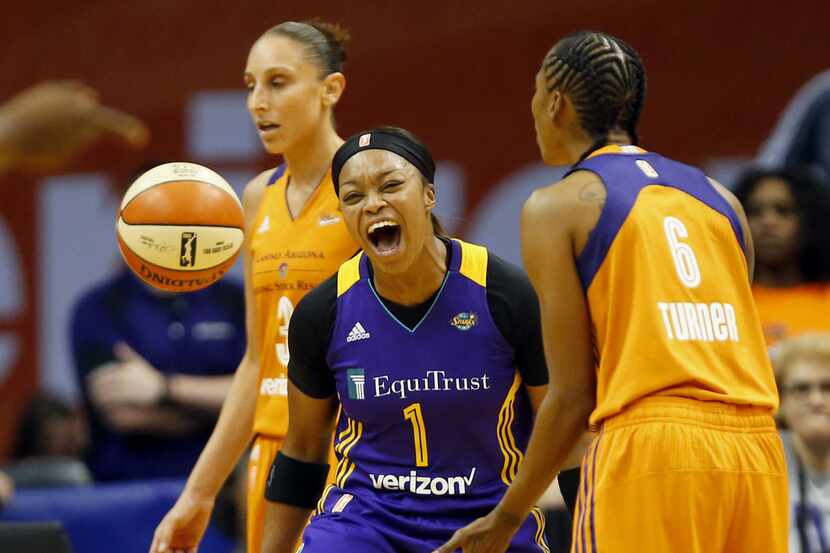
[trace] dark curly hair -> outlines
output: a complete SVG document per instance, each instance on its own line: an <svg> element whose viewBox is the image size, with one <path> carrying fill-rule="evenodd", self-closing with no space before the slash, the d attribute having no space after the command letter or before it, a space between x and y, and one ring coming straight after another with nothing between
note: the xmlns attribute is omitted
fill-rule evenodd
<svg viewBox="0 0 830 553"><path fill-rule="evenodd" d="M796 210L800 220L799 231L799 264L804 282L830 282L830 222L830 184L822 180L814 173L804 168L794 167L774 168L754 168L747 171L740 176L734 187L734 193L747 212L749 198L761 181L768 178L780 179L788 184L796 206Z"/></svg>

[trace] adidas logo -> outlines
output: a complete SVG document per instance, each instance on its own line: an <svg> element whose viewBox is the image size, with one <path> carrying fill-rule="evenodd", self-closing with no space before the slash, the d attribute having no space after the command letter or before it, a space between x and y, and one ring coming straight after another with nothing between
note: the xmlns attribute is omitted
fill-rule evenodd
<svg viewBox="0 0 830 553"><path fill-rule="evenodd" d="M347 342L352 342L366 339L370 338L370 333L366 331L360 322L356 322L355 324L349 333L346 339Z"/></svg>
<svg viewBox="0 0 830 553"><path fill-rule="evenodd" d="M257 233L262 233L267 231L270 230L270 224L269 217L270 216L266 215L263 220L256 232Z"/></svg>

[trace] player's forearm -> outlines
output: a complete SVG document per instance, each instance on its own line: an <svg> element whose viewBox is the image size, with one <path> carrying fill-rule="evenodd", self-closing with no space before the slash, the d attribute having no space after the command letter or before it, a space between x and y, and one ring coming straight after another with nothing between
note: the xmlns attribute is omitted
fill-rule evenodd
<svg viewBox="0 0 830 553"><path fill-rule="evenodd" d="M258 373L258 366L246 355L235 374L215 428L207 444L201 454L188 480L185 491L201 497L215 497L253 436L253 422L256 405Z"/></svg>
<svg viewBox="0 0 830 553"><path fill-rule="evenodd" d="M499 510L507 516L519 521L524 519L564 465L586 429L589 416L593 407L593 399L587 398L575 401L572 395L566 399L564 394L550 391L541 405L536 417L532 434L526 451L525 458L515 479L509 488L499 505Z"/></svg>
<svg viewBox="0 0 830 553"><path fill-rule="evenodd" d="M264 526L261 553L294 553L311 510L274 502L267 502L264 518Z"/></svg>
<svg viewBox="0 0 830 553"><path fill-rule="evenodd" d="M211 413L219 412L233 382L233 375L208 377L177 374L169 377L168 386L168 393L171 399L175 404L187 407L199 409Z"/></svg>

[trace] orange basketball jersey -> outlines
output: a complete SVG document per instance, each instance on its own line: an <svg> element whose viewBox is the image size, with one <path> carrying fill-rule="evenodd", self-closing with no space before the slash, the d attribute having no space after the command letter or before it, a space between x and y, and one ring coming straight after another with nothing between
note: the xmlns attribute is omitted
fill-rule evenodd
<svg viewBox="0 0 830 553"><path fill-rule="evenodd" d="M262 197L250 242L252 265L252 280L254 289L259 336L248 338L257 340L260 345L260 382L254 426L255 433L276 437L285 437L288 422L287 399L287 368L289 357L287 338L290 318L296 305L307 292L335 273L341 264L355 254L358 248L346 229L329 172L295 219L291 217L286 201L286 189L290 176L284 164L275 170Z"/></svg>
<svg viewBox="0 0 830 553"><path fill-rule="evenodd" d="M590 422L595 425L646 396L670 396L764 407L773 412L779 400L750 286L743 248L743 234L739 219L727 201L712 186L701 171L633 146L610 146L599 150L572 170L590 170L604 182L608 196L599 219L576 263L588 300L597 357L597 403Z"/></svg>
<svg viewBox="0 0 830 553"><path fill-rule="evenodd" d="M775 288L757 284L753 285L753 294L768 346L774 345L781 340L808 332L830 332L830 285L823 283L807 283L795 286Z"/></svg>

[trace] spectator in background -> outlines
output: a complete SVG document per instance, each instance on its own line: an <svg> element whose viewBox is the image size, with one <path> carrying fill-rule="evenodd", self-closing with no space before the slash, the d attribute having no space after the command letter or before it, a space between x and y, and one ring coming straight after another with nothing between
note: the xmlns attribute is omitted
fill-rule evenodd
<svg viewBox="0 0 830 553"><path fill-rule="evenodd" d="M91 432L91 446L86 460L96 480L107 480L187 476L206 442L245 347L244 306L242 287L225 279L201 291L175 295L150 288L125 268L114 277L97 286L83 296L74 307L71 325L71 345L80 385L89 413Z"/></svg>
<svg viewBox="0 0 830 553"><path fill-rule="evenodd" d="M11 478L7 475L4 472L0 471L0 510L6 504L10 501L14 494L14 484Z"/></svg>
<svg viewBox="0 0 830 553"><path fill-rule="evenodd" d="M753 169L744 174L736 185L734 191L746 212L755 249L755 281L753 292L768 344L773 345L781 339L808 331L830 331L830 215L830 188L806 171L794 169Z"/></svg>
<svg viewBox="0 0 830 553"><path fill-rule="evenodd" d="M830 334L805 334L781 343L774 362L781 396L780 414L788 430L782 432L788 467L789 489L792 517L790 525L789 553L809 553L830 551Z"/></svg>
<svg viewBox="0 0 830 553"><path fill-rule="evenodd" d="M79 409L71 407L59 399L40 393L32 398L27 405L19 424L12 463L4 468L17 488L53 487L90 484L91 480L90 473L81 460L88 443L88 429Z"/></svg>
<svg viewBox="0 0 830 553"><path fill-rule="evenodd" d="M830 179L830 68L815 76L799 90L781 115L773 131L759 152L757 162L766 167L795 166L807 166L822 172L824 178Z"/></svg>
<svg viewBox="0 0 830 553"><path fill-rule="evenodd" d="M79 412L59 399L43 394L37 394L31 399L24 412L18 429L14 457L17 460L47 457L59 457L73 459L80 459L88 443L88 432L85 422Z"/></svg>
<svg viewBox="0 0 830 553"><path fill-rule="evenodd" d="M0 106L0 175L15 169L36 170L53 170L61 167L85 148L105 136L112 136L134 148L143 147L148 141L149 131L141 121L126 113L101 105L96 91L76 81L55 81L41 83L23 91Z"/></svg>

